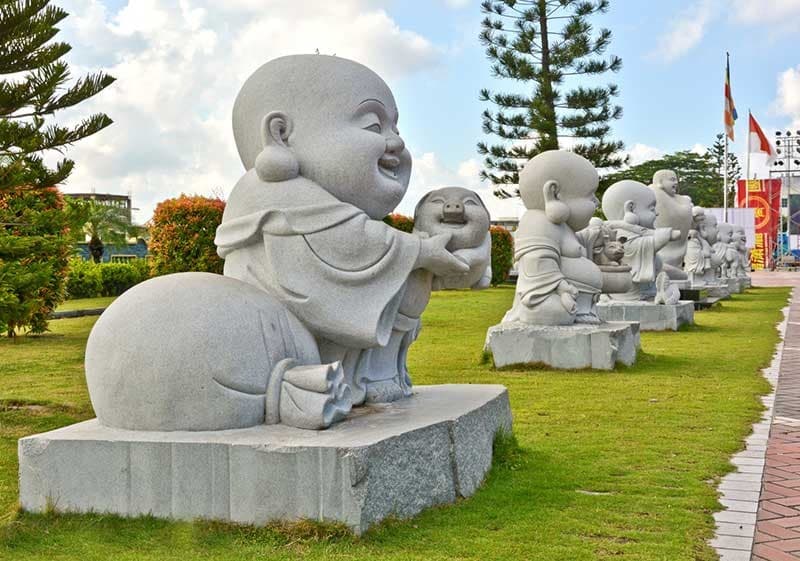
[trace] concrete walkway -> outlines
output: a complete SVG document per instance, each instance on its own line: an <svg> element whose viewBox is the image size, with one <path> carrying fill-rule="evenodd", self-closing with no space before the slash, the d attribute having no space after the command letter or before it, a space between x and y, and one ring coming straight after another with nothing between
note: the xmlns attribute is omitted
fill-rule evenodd
<svg viewBox="0 0 800 561"><path fill-rule="evenodd" d="M720 485L721 502L727 509L714 515L717 522L716 536L711 543L716 549L722 561L777 561L800 560L800 290L794 290L786 319L780 326L783 338L772 363L763 373L776 389L773 393L763 398L766 409L761 421L754 425L753 432L746 440L746 449L732 458L736 471L724 477ZM800 273L753 273L753 286L800 286Z"/></svg>

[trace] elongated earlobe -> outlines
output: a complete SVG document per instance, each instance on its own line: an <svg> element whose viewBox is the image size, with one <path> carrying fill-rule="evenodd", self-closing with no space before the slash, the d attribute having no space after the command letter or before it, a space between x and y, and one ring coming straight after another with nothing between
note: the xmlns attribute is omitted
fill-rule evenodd
<svg viewBox="0 0 800 561"><path fill-rule="evenodd" d="M549 221L556 224L560 224L566 222L570 216L570 210L568 206L558 198L559 186L556 181L549 181L543 186L543 191L545 203L545 213Z"/></svg>
<svg viewBox="0 0 800 561"><path fill-rule="evenodd" d="M292 130L293 124L289 116L279 111L272 111L264 117L261 124L261 133L263 149L256 157L255 164L256 173L261 180L267 182L280 182L295 178L299 175L299 164L287 143Z"/></svg>
<svg viewBox="0 0 800 561"><path fill-rule="evenodd" d="M623 220L627 223L637 225L639 224L639 217L634 213L635 205L634 201L629 200L624 203L624 216Z"/></svg>

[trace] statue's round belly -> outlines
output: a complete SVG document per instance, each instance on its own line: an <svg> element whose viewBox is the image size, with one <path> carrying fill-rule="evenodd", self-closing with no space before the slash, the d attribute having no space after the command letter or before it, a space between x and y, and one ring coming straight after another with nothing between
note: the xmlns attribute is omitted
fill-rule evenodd
<svg viewBox="0 0 800 561"><path fill-rule="evenodd" d="M584 257L562 257L561 262L561 270L567 280L573 284L581 291L594 292L600 292L603 285L603 276L598 266L590 260Z"/></svg>

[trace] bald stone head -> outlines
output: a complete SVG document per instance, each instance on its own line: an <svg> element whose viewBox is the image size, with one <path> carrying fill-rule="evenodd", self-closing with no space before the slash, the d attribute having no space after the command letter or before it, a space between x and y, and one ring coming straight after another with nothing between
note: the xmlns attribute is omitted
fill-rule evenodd
<svg viewBox="0 0 800 561"><path fill-rule="evenodd" d="M653 186L663 191L671 196L677 195L678 189L678 178L676 173L672 170L657 170L653 177Z"/></svg>
<svg viewBox="0 0 800 561"><path fill-rule="evenodd" d="M398 110L392 93L384 81L370 69L356 62L338 57L311 54L281 57L264 64L248 78L237 96L233 110L233 130L238 152L245 168L252 169L258 156L267 148L275 153L288 150L298 163L299 175L313 181L342 201L359 207L374 219L381 219L398 205L407 189L411 171L411 156L397 130Z"/></svg>
<svg viewBox="0 0 800 561"><path fill-rule="evenodd" d="M599 176L591 162L579 155L572 152L561 150L550 150L539 154L526 163L519 176L519 186L520 196L527 209L544 210L550 220L556 223L565 223L575 231L581 230L587 226L598 205L595 193L599 183Z"/></svg>
<svg viewBox="0 0 800 561"><path fill-rule="evenodd" d="M609 187L603 195L602 202L602 208L604 213L609 220L624 220L629 223L638 224L646 228L652 229L657 215L655 193L644 184L633 180L622 180Z"/></svg>

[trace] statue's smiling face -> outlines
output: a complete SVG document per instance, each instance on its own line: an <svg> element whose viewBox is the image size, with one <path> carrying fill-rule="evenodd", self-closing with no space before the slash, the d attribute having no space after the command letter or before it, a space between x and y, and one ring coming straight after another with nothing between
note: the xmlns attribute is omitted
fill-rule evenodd
<svg viewBox="0 0 800 561"><path fill-rule="evenodd" d="M451 238L446 249L452 251L461 249L478 247L485 238L490 226L490 219L489 214L482 202L474 192L460 187L446 187L428 193L419 203L415 211L415 218L414 230L424 232L432 236L444 233L450 234Z"/></svg>
<svg viewBox="0 0 800 561"><path fill-rule="evenodd" d="M365 76L358 84L339 84L337 88L327 92L316 108L310 110L311 115L298 115L295 120L295 129L288 141L299 162L301 175L314 181L338 199L362 209L373 219L381 219L395 209L402 199L407 189L410 177L412 158L397 130L398 111L392 94L380 78L371 72L364 72Z"/></svg>
<svg viewBox="0 0 800 561"><path fill-rule="evenodd" d="M678 187L678 180L677 175L673 172L666 172L661 178L661 186L664 191L672 195L676 195Z"/></svg>

